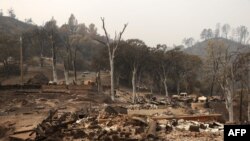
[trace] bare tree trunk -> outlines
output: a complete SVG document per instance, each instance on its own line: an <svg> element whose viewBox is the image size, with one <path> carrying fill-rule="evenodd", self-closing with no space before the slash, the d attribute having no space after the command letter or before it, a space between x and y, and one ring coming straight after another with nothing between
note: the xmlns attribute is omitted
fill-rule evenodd
<svg viewBox="0 0 250 141"><path fill-rule="evenodd" d="M110 70L111 80L111 98L113 102L115 98L114 91L114 61L112 57L110 60L110 68L111 72Z"/></svg>
<svg viewBox="0 0 250 141"><path fill-rule="evenodd" d="M247 95L248 109L248 115L247 113L248 117L248 122L250 122L250 83L249 79L250 81L250 77L248 74L247 79L247 85L246 83L247 87ZM248 69L248 73L249 75L249 71Z"/></svg>
<svg viewBox="0 0 250 141"><path fill-rule="evenodd" d="M64 69L65 83L67 85L69 85L69 72L67 68L66 70L66 64L65 66L66 62L64 60Z"/></svg>
<svg viewBox="0 0 250 141"><path fill-rule="evenodd" d="M40 59L40 67L42 68L44 65L43 50L43 41L41 42L41 46Z"/></svg>
<svg viewBox="0 0 250 141"><path fill-rule="evenodd" d="M96 40L105 45L108 49L109 55L110 67L111 83L111 98L113 102L115 98L114 91L114 61L115 53L118 47L121 40L122 35L124 32L127 26L127 24L125 24L122 30L117 37L116 35L114 41L114 46L111 46L111 44L108 33L105 27L105 23L104 18L101 18L103 30L104 30L106 38L106 41L105 42L97 39Z"/></svg>
<svg viewBox="0 0 250 141"><path fill-rule="evenodd" d="M99 94L102 93L101 79L100 74L100 69L97 73L97 77L96 80L97 78L97 82L98 92Z"/></svg>
<svg viewBox="0 0 250 141"><path fill-rule="evenodd" d="M229 114L229 122L234 122L234 116L233 107L233 103L230 103L229 106L228 110Z"/></svg>
<svg viewBox="0 0 250 141"><path fill-rule="evenodd" d="M243 91L244 87L243 89L243 84L241 84L241 88L240 97L240 108L239 119L241 123L243 122L242 119L242 113L243 99Z"/></svg>
<svg viewBox="0 0 250 141"><path fill-rule="evenodd" d="M141 85L141 75L142 71L139 71L138 76L138 89L137 89L139 92Z"/></svg>
<svg viewBox="0 0 250 141"><path fill-rule="evenodd" d="M133 91L132 96L133 94L132 101L134 103L136 103L136 88L135 84L136 86L135 81L136 73L136 69L135 66L132 72L132 85Z"/></svg>
<svg viewBox="0 0 250 141"><path fill-rule="evenodd" d="M164 79L163 84L164 84L165 92L165 96L168 97L169 96L168 92L167 81L168 80Z"/></svg>
<svg viewBox="0 0 250 141"><path fill-rule="evenodd" d="M42 69L44 65L43 61L44 62L43 56L41 54L40 59L40 66Z"/></svg>
<svg viewBox="0 0 250 141"><path fill-rule="evenodd" d="M213 77L210 91L210 96L213 96L214 85L215 79L215 75L213 75Z"/></svg>
<svg viewBox="0 0 250 141"><path fill-rule="evenodd" d="M74 74L74 78L75 84L77 82L77 78L76 67L76 55L77 49L75 49L74 52L74 58L72 63L73 67Z"/></svg>
<svg viewBox="0 0 250 141"><path fill-rule="evenodd" d="M119 88L119 83L120 75L119 72L116 76L116 86L115 84L116 88L120 89Z"/></svg>
<svg viewBox="0 0 250 141"><path fill-rule="evenodd" d="M226 86L225 90L226 96L226 105L229 115L229 122L234 122L234 118L233 103L233 94L230 89Z"/></svg>
<svg viewBox="0 0 250 141"><path fill-rule="evenodd" d="M56 84L58 80L57 79L56 65L55 61L54 60L53 58L52 68L53 72L53 82L56 82Z"/></svg>
<svg viewBox="0 0 250 141"><path fill-rule="evenodd" d="M23 85L23 50L22 39L22 35L20 38L20 67L21 75L20 73L21 77L21 85Z"/></svg>
<svg viewBox="0 0 250 141"><path fill-rule="evenodd" d="M9 65L7 60L4 60L3 63L3 68L4 72L7 76L5 77L9 78L9 70L7 69L9 69L8 65Z"/></svg>
<svg viewBox="0 0 250 141"><path fill-rule="evenodd" d="M52 64L53 78L53 82L56 82L57 84L58 79L57 78L56 65L56 56L54 43L52 40Z"/></svg>
<svg viewBox="0 0 250 141"><path fill-rule="evenodd" d="M68 79L69 79L70 76L70 60L71 60L71 49L70 48L67 48L67 62L66 63L67 63L67 76L68 76ZM69 81L69 80L68 80ZM67 82L66 82L67 83ZM69 83L69 82L68 83Z"/></svg>

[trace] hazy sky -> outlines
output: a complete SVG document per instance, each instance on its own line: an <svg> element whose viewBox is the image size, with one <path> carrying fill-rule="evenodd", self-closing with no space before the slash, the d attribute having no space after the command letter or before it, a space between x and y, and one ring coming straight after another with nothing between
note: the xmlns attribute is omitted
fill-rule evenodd
<svg viewBox="0 0 250 141"><path fill-rule="evenodd" d="M128 27L124 35L124 39L133 38L138 38L143 40L149 45L154 46L159 43L172 46L174 44L181 44L183 37L193 37L197 40L200 36L200 33L203 28L215 28L216 23L221 23L222 24L227 23L234 27L241 25L244 25L250 28L250 0L0 0L0 9L3 9L5 16L7 13L7 9L12 8L14 9L18 19L23 20L26 18L32 18L36 24L40 25L51 19L52 15L56 19L59 25L66 23L71 13L73 13L80 23L84 22L87 25L94 23L97 27L99 33L103 34L100 17L105 17L107 27L110 34L114 35L115 31L120 31L124 23L129 23Z"/></svg>

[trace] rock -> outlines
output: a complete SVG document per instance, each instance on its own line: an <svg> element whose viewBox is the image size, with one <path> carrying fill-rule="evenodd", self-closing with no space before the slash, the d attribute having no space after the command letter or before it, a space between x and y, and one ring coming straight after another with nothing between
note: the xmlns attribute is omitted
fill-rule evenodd
<svg viewBox="0 0 250 141"><path fill-rule="evenodd" d="M178 121L176 120L172 120L172 123L170 123L174 126L177 126L178 125Z"/></svg>
<svg viewBox="0 0 250 141"><path fill-rule="evenodd" d="M202 124L200 124L200 128L205 130L207 127L206 125Z"/></svg>
<svg viewBox="0 0 250 141"><path fill-rule="evenodd" d="M214 123L209 123L209 128L214 128L223 127L223 125L217 122L212 122Z"/></svg>
<svg viewBox="0 0 250 141"><path fill-rule="evenodd" d="M199 125L199 122L195 121L190 121L191 123L195 125Z"/></svg>
<svg viewBox="0 0 250 141"><path fill-rule="evenodd" d="M166 129L166 124L161 124L159 125L160 129Z"/></svg>
<svg viewBox="0 0 250 141"><path fill-rule="evenodd" d="M214 122L214 124L218 126L223 127L223 124L222 124L218 122Z"/></svg>
<svg viewBox="0 0 250 141"><path fill-rule="evenodd" d="M189 131L194 132L200 132L199 127L200 126L194 125L190 125L189 130Z"/></svg>
<svg viewBox="0 0 250 141"><path fill-rule="evenodd" d="M207 101L207 97L203 96L199 97L198 96L198 101L202 103Z"/></svg>
<svg viewBox="0 0 250 141"><path fill-rule="evenodd" d="M180 124L184 123L184 119L179 119L178 122L178 124Z"/></svg>
<svg viewBox="0 0 250 141"><path fill-rule="evenodd" d="M219 129L211 129L211 132L214 133L219 132Z"/></svg>
<svg viewBox="0 0 250 141"><path fill-rule="evenodd" d="M167 124L166 127L166 132L170 132L174 129L173 128L172 126Z"/></svg>
<svg viewBox="0 0 250 141"><path fill-rule="evenodd" d="M78 124L80 124L83 120L84 119L80 119L75 122Z"/></svg>
<svg viewBox="0 0 250 141"><path fill-rule="evenodd" d="M177 129L181 131L185 130L189 130L189 125L183 124L178 124L180 125L176 126L176 130Z"/></svg>
<svg viewBox="0 0 250 141"><path fill-rule="evenodd" d="M219 126L221 127L218 127L219 130L224 130L224 126Z"/></svg>

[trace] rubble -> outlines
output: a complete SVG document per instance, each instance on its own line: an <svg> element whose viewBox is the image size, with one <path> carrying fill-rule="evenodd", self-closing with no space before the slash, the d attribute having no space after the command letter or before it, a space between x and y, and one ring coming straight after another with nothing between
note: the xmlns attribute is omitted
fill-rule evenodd
<svg viewBox="0 0 250 141"><path fill-rule="evenodd" d="M14 127L19 127L7 132L0 136L7 136L11 139L16 140L72 140L109 140L113 141L126 140L174 140L178 139L182 140L207 140L215 138L222 139L222 134L224 130L224 126L220 119L221 115L208 112L207 107L191 109L191 102L187 101L188 96L177 98L175 100L165 97L148 97L139 95L140 102L137 104L130 104L131 98L123 99L123 102L110 102L106 99L107 95L99 95L94 93L90 88L77 86L53 85L43 85L40 93L25 93L21 95L16 93L9 103L0 109L6 115L12 116L18 118L11 123ZM38 119L37 122L28 122L21 124L15 121L22 121L24 116L28 118L25 120L32 120L33 116ZM58 93L62 90L67 90L71 93ZM40 120L35 116L41 116ZM120 94L118 98L123 98Z"/></svg>
<svg viewBox="0 0 250 141"><path fill-rule="evenodd" d="M18 136L18 134L22 134L24 133L29 135L31 140L35 135L34 140L69 140L73 139L94 140L109 140L113 141L120 140L156 140L167 139L161 136L162 133L170 134L171 132L178 131L202 132L215 133L223 131L223 124L216 122L209 121L205 122L194 121L175 118L163 120L149 116L138 116L125 114L122 107L118 107L122 109L120 112L115 106L108 105L102 110L105 112L92 112L96 110L91 109L78 111L73 113L65 112L61 112L58 110L50 110L46 118L33 129L24 130L12 133L14 134L9 137L15 139L24 139ZM222 134L218 134L219 137Z"/></svg>

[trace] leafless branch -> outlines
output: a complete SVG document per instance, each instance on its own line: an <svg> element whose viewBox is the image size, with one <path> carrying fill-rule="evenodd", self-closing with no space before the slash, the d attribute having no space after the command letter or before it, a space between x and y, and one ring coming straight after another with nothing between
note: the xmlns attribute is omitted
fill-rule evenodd
<svg viewBox="0 0 250 141"><path fill-rule="evenodd" d="M96 38L91 38L94 40L106 46L108 45L103 41Z"/></svg>
<svg viewBox="0 0 250 141"><path fill-rule="evenodd" d="M103 30L104 30L107 42L107 44L111 44L110 43L107 31L105 25L105 21L104 17L101 17L102 22L103 26Z"/></svg>
<svg viewBox="0 0 250 141"><path fill-rule="evenodd" d="M115 30L115 36L114 40L117 40L117 32Z"/></svg>
<svg viewBox="0 0 250 141"><path fill-rule="evenodd" d="M107 42L104 44L108 47L109 55L110 60L111 59L113 55L112 53L111 55L111 48L109 39L107 31L105 25L105 21L104 17L101 17L101 18L103 25L103 30L104 30Z"/></svg>
<svg viewBox="0 0 250 141"><path fill-rule="evenodd" d="M114 53L119 45L119 44L121 40L121 38L128 24L129 23L125 24L124 25L123 30L119 33L118 40L116 45L113 50L113 54Z"/></svg>

